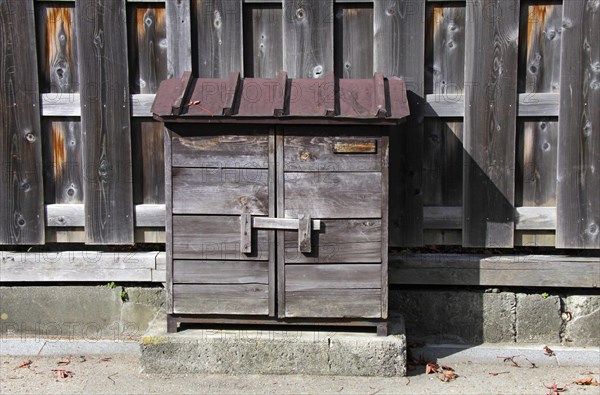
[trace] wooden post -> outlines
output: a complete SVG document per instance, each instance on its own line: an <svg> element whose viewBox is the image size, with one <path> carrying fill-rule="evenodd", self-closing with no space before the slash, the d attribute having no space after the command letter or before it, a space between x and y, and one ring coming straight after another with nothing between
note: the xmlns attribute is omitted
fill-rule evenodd
<svg viewBox="0 0 600 395"><path fill-rule="evenodd" d="M134 228L131 151L130 109L128 67L127 62L127 42L125 0L107 2L100 0L80 0L76 5L78 40L78 50L80 54L79 70L81 85L81 115L84 146L84 189L86 242L90 244L130 244L134 242Z"/></svg>
<svg viewBox="0 0 600 395"><path fill-rule="evenodd" d="M0 0L0 57L2 64L1 72L2 85L0 89L0 155L2 162L0 174L0 244L45 244L42 166L42 145L39 103L38 76L34 22L34 9L32 0Z"/></svg>

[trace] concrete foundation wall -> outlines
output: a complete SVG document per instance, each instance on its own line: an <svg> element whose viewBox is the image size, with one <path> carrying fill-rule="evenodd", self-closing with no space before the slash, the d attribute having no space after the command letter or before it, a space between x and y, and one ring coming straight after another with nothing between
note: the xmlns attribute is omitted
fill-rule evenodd
<svg viewBox="0 0 600 395"><path fill-rule="evenodd" d="M49 285L47 286L0 286L0 332L3 337L16 336L24 338L55 339L64 339L83 338L92 341L102 339L127 340L137 340L146 330L148 325L165 302L163 286L127 287L117 285L112 288L107 285L98 286L84 285Z"/></svg>
<svg viewBox="0 0 600 395"><path fill-rule="evenodd" d="M408 341L434 343L475 344L485 343L558 344L577 346L600 346L600 295L557 295L517 291L440 289L436 288L418 289L391 289L390 294L390 316L404 316ZM119 340L136 339L144 333L149 323L164 304L164 292L161 286L130 287L118 285L114 288L88 285L0 286L0 332L3 337L12 336L47 338L86 338L91 340L103 338ZM127 294L126 300L122 300L121 293L124 289Z"/></svg>

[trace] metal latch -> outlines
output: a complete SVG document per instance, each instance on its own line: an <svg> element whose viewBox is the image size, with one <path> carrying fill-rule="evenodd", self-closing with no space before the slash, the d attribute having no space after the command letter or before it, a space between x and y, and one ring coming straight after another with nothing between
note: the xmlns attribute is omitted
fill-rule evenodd
<svg viewBox="0 0 600 395"><path fill-rule="evenodd" d="M311 253L311 236L312 230L320 230L321 224L320 220L314 220L308 215L299 214L297 219L289 218L254 217L250 214L243 213L240 218L241 226L241 253L251 253L252 237L252 228L259 229L282 230L298 230L298 251L304 253Z"/></svg>

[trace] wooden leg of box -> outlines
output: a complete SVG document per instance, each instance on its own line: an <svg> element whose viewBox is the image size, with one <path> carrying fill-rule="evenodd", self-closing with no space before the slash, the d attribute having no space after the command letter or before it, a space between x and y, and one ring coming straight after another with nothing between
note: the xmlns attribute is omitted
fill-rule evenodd
<svg viewBox="0 0 600 395"><path fill-rule="evenodd" d="M173 317L169 315L167 315L167 332L170 333L176 333L177 331L177 325L178 321Z"/></svg>
<svg viewBox="0 0 600 395"><path fill-rule="evenodd" d="M388 334L388 323L386 322L381 322L377 324L377 336L387 336Z"/></svg>

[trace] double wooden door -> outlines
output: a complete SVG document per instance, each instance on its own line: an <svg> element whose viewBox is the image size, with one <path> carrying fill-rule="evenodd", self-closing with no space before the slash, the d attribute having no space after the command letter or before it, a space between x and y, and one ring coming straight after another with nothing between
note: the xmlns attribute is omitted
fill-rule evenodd
<svg viewBox="0 0 600 395"><path fill-rule="evenodd" d="M179 316L253 316L257 318L382 319L387 317L387 181L388 139L381 127L352 127L312 126L260 127L245 125L169 125L165 140L167 193L167 253L168 313Z"/></svg>

